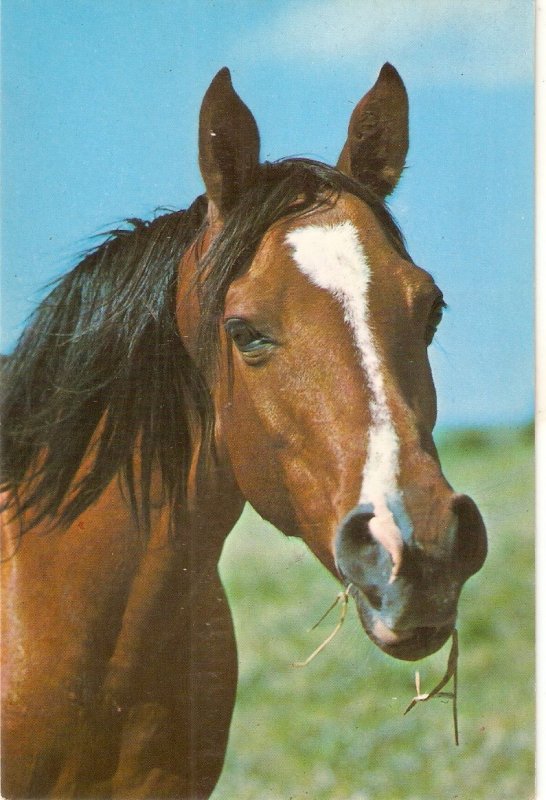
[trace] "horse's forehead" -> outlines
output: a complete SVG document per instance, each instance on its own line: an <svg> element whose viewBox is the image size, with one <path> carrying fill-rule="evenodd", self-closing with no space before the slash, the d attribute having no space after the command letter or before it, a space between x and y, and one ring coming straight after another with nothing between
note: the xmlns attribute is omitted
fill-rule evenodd
<svg viewBox="0 0 546 800"><path fill-rule="evenodd" d="M301 266L294 257L296 241L301 252L305 250L307 260L312 261L317 271L322 270L324 280L339 275L341 265L351 263L355 271L353 278L362 277L363 269L372 274L382 283L381 277L386 277L389 289L400 279L401 283L410 285L423 276L429 277L397 253L373 212L364 202L349 194L342 194L334 205L327 205L300 217L288 219L268 232L257 255L256 264L257 270L277 271L279 278L285 281L290 278L286 267Z"/></svg>
<svg viewBox="0 0 546 800"><path fill-rule="evenodd" d="M290 221L283 233L283 253L315 284L336 294L340 290L344 292L360 292L367 290L371 296L375 294L388 304L396 297L410 299L414 289L424 282L432 281L430 276L399 254L373 212L366 204L351 195L342 195L333 207Z"/></svg>
<svg viewBox="0 0 546 800"><path fill-rule="evenodd" d="M354 195L342 193L335 203L324 205L309 213L286 219L275 225L265 234L245 279L235 281L232 291L245 295L257 293L261 296L277 297L279 304L282 297L290 297L295 304L308 297L309 285L325 289L334 296L349 295L356 297L366 293L369 302L378 308L391 309L412 308L417 297L436 291L433 279L427 272L401 256L371 209Z"/></svg>

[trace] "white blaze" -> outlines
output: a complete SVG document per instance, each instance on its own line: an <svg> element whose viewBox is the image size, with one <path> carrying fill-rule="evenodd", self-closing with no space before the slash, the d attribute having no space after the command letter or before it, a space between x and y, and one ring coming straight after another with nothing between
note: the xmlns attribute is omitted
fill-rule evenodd
<svg viewBox="0 0 546 800"><path fill-rule="evenodd" d="M391 418L380 360L369 319L368 292L371 276L370 266L356 229L350 221L330 226L307 226L292 231L286 239L298 268L316 285L330 292L341 303L346 321L351 327L363 370L371 395L371 424L368 434L367 458L364 468L359 503L373 503L375 516L370 523L370 529L374 536L386 546L393 558L395 573L401 556L401 534L387 505L389 500L401 507L401 496L397 484L399 469L399 441Z"/></svg>

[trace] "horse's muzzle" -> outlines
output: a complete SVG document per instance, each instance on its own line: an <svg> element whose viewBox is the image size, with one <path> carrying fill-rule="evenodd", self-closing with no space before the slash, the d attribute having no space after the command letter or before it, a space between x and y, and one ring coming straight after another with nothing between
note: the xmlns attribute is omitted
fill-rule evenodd
<svg viewBox="0 0 546 800"><path fill-rule="evenodd" d="M353 584L349 592L355 601L360 620L369 638L386 654L397 659L413 661L424 658L440 649L450 637L455 626L455 617L443 625L435 626L419 626L400 629L390 628L382 619L380 614L371 607L365 595Z"/></svg>
<svg viewBox="0 0 546 800"><path fill-rule="evenodd" d="M475 503L466 495L454 495L451 500L448 525L443 521L442 529L446 530L445 541L436 541L434 552L427 552L414 535L402 544L402 555L395 567L393 555L371 532L369 523L375 514L370 504L358 506L345 517L338 531L335 548L336 565L344 583L351 586L350 593L354 597L363 627L374 643L391 656L405 660L417 660L433 653L447 641L455 626L458 600L463 583L482 566L487 550L485 526Z"/></svg>

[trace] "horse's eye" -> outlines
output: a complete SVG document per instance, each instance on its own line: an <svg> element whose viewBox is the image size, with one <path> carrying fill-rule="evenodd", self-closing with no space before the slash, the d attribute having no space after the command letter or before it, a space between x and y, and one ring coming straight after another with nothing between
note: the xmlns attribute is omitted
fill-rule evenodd
<svg viewBox="0 0 546 800"><path fill-rule="evenodd" d="M446 304L441 296L437 299L432 307L427 324L425 334L425 339L427 346L431 344L438 327L442 320L443 312L446 307Z"/></svg>
<svg viewBox="0 0 546 800"><path fill-rule="evenodd" d="M265 350L270 348L275 344L270 338L260 333L244 320L237 318L231 318L225 322L225 329L241 353L249 358L258 357L263 354Z"/></svg>

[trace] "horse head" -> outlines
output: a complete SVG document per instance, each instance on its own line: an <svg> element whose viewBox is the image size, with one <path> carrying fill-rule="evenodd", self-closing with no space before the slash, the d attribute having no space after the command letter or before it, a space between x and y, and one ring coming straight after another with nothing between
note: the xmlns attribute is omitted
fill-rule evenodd
<svg viewBox="0 0 546 800"><path fill-rule="evenodd" d="M441 318L444 300L431 275L413 262L384 203L403 171L408 144L408 104L405 88L396 70L386 63L376 83L353 110L346 142L335 168L297 159L271 164L259 164L259 134L253 115L233 90L228 70L219 72L205 95L200 116L199 161L208 197L208 223L192 256L197 264L196 292L188 292L187 270L181 270L179 293L179 328L195 359L205 361L214 400L216 449L232 472L240 491L260 515L288 535L303 538L314 553L351 590L365 631L382 650L398 659L419 659L437 650L453 632L462 584L482 566L487 550L484 522L472 498L455 493L443 475L432 434L436 419L436 398L427 351Z"/></svg>

